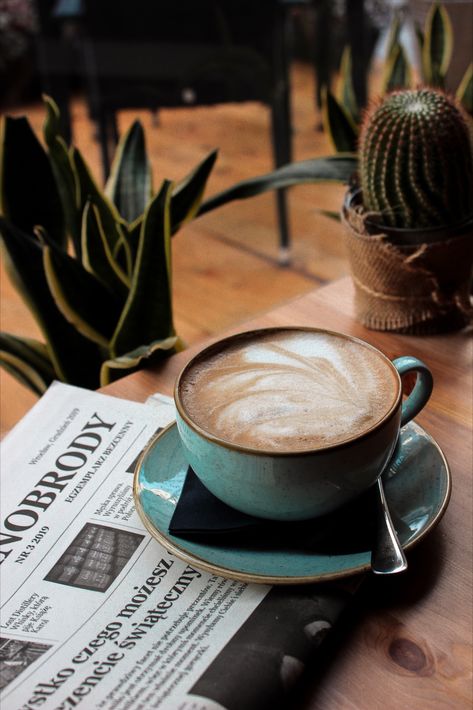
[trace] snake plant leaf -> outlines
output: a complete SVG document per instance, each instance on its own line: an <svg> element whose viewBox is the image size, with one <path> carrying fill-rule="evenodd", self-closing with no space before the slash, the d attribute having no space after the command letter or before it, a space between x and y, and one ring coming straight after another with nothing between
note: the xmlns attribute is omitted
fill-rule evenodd
<svg viewBox="0 0 473 710"><path fill-rule="evenodd" d="M357 168L357 155L351 154L341 154L291 163L264 175L242 181L204 201L198 211L198 215L204 214L233 200L249 198L272 190L286 188L300 184L323 182L332 182L347 183Z"/></svg>
<svg viewBox="0 0 473 710"><path fill-rule="evenodd" d="M401 25L402 25L401 18L401 13L395 10L393 19L391 22L386 43L386 48L385 55L388 60L395 50L400 41Z"/></svg>
<svg viewBox="0 0 473 710"><path fill-rule="evenodd" d="M36 225L42 225L59 245L66 244L66 237L63 212L52 169L46 153L25 117L13 118L4 116L0 132L0 213L25 233L31 233Z"/></svg>
<svg viewBox="0 0 473 710"><path fill-rule="evenodd" d="M174 334L172 315L171 284L170 203L172 183L165 181L160 191L155 197L148 207L141 227L140 238L129 295L110 345L110 349L113 357L132 351L140 345L164 339Z"/></svg>
<svg viewBox="0 0 473 710"><path fill-rule="evenodd" d="M110 245L107 239L98 207L91 202L87 202L83 214L82 243L81 249L82 253L82 264L87 271L94 275L108 287L110 291L120 298L124 306L129 289L129 281L110 251Z"/></svg>
<svg viewBox="0 0 473 710"><path fill-rule="evenodd" d="M124 355L111 359L105 361L102 365L100 376L100 385L104 386L116 380L141 368L145 363L148 365L154 364L164 357L168 356L183 349L183 345L178 336L170 336L170 337L155 341L147 345L143 345Z"/></svg>
<svg viewBox="0 0 473 710"><path fill-rule="evenodd" d="M383 93L387 93L391 91L409 88L412 84L412 72L411 67L408 61L403 47L398 43L391 52L386 61L382 81L382 89Z"/></svg>
<svg viewBox="0 0 473 710"><path fill-rule="evenodd" d="M5 263L13 284L17 287L39 325L45 337L49 354L58 378L62 381L93 389L98 386L98 374L102 359L98 347L94 343L77 332L59 310L49 289L43 266L43 248L38 240L13 226L6 220L0 217L0 229L6 254Z"/></svg>
<svg viewBox="0 0 473 710"><path fill-rule="evenodd" d="M473 117L473 61L467 68L457 90L456 95L457 98L463 106L466 111Z"/></svg>
<svg viewBox="0 0 473 710"><path fill-rule="evenodd" d="M171 230L173 234L178 231L183 224L191 220L197 214L205 189L206 183L215 163L217 157L218 151L212 151L204 160L181 181L175 184L171 198Z"/></svg>
<svg viewBox="0 0 473 710"><path fill-rule="evenodd" d="M442 4L435 2L431 7L427 16L424 35L424 42L422 50L422 62L424 79L428 85L444 88L445 78L451 59L453 48L453 32L451 22L448 13Z"/></svg>
<svg viewBox="0 0 473 710"><path fill-rule="evenodd" d="M358 130L356 125L345 109L338 101L332 93L325 88L322 92L322 114L325 128L337 153L350 152L355 152L357 145Z"/></svg>
<svg viewBox="0 0 473 710"><path fill-rule="evenodd" d="M143 213L140 217L133 222L127 225L127 235L126 239L130 249L133 263L135 263L142 223L143 223L144 215Z"/></svg>
<svg viewBox="0 0 473 710"><path fill-rule="evenodd" d="M53 246L43 245L43 263L48 285L51 292L59 309L66 319L83 335L106 349L121 313L122 303L100 280L86 270L79 261L68 255L65 251L58 249Z"/></svg>
<svg viewBox="0 0 473 710"><path fill-rule="evenodd" d="M71 159L71 155L64 139L61 134L59 109L54 101L49 96L42 96L46 109L46 117L43 127L43 135L47 146L52 169L62 204L66 226L72 241L76 255L80 256L80 245L82 216L79 204L79 191L78 176Z"/></svg>
<svg viewBox="0 0 473 710"><path fill-rule="evenodd" d="M343 51L340 66L340 80L337 98L345 110L353 124L357 125L359 122L359 109L353 85L353 79L352 60L351 49L348 45Z"/></svg>
<svg viewBox="0 0 473 710"><path fill-rule="evenodd" d="M330 210L322 209L317 209L316 212L321 215L326 217L334 221L340 222L341 220L341 216L339 211Z"/></svg>
<svg viewBox="0 0 473 710"><path fill-rule="evenodd" d="M418 23L415 23L414 30L415 36L417 40L418 46L420 53L420 57L421 55L422 57L425 40L424 32L422 27L420 27Z"/></svg>
<svg viewBox="0 0 473 710"><path fill-rule="evenodd" d="M92 201L98 208L104 233L106 237L109 251L111 255L117 254L117 248L122 247L123 260L117 264L123 274L125 283L129 286L129 279L133 268L130 250L128 246L122 226L123 220L116 207L103 193L98 187L87 165L78 149L73 148L71 153L74 167L77 172L80 191L80 210L82 215L88 201Z"/></svg>
<svg viewBox="0 0 473 710"><path fill-rule="evenodd" d="M28 387L37 395L42 395L56 377L54 368L45 345L36 340L2 332L0 336L0 365L22 383Z"/></svg>
<svg viewBox="0 0 473 710"><path fill-rule="evenodd" d="M114 203L122 217L128 222L132 222L142 215L152 196L152 177L151 168L146 151L144 131L140 122L136 120L122 137L116 150L110 174L105 189L105 194Z"/></svg>

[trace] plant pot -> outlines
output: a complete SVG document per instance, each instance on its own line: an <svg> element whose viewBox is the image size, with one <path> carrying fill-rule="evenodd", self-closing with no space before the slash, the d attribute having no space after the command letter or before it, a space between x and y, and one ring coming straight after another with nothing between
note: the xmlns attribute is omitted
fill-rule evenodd
<svg viewBox="0 0 473 710"><path fill-rule="evenodd" d="M342 211L345 241L355 288L355 303L357 318L369 329L416 334L430 334L462 329L473 322L473 309L470 297L473 268L473 218L454 226L421 230L393 229L376 226L362 206L360 189L347 192Z"/></svg>

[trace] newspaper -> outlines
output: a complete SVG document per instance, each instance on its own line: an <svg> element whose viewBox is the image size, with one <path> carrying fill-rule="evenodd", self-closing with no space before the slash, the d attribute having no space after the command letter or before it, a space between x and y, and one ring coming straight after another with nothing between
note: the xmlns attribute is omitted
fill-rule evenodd
<svg viewBox="0 0 473 710"><path fill-rule="evenodd" d="M136 459L155 433L174 419L174 406L171 399L156 394L147 404L136 403L56 382L1 443L0 569L1 576L0 695L2 710L97 708L118 710L145 708L192 710L233 710L274 707L296 682L312 652L345 606L349 593L342 589L307 585L302 588L273 587L225 579L190 566L160 546L144 528L134 508L132 486Z"/></svg>

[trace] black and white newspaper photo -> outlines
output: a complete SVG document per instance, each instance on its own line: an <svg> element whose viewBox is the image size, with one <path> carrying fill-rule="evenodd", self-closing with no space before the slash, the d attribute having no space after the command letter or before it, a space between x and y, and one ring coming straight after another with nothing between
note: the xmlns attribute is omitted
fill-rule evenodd
<svg viewBox="0 0 473 710"><path fill-rule="evenodd" d="M133 504L133 475L138 458L156 432L174 420L174 401L157 393L147 404L136 403L56 382L1 443L1 483L0 571L1 575L0 684L1 710L64 710L77 707L122 710L148 708L191 710L246 710L278 707L302 674L306 664L340 614L352 592L337 586L313 585L278 587L240 582L197 569L166 550L146 531Z"/></svg>

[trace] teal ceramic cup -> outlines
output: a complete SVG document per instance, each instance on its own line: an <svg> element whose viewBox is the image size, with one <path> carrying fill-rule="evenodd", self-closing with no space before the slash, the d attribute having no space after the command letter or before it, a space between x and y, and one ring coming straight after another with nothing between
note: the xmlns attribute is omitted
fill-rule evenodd
<svg viewBox="0 0 473 710"><path fill-rule="evenodd" d="M327 514L353 500L373 485L391 458L402 426L415 417L426 404L432 391L433 379L429 368L415 357L403 356L392 361L376 348L355 337L320 329L287 327L252 331L231 336L208 347L191 359L178 376L175 387L176 420L181 442L187 461L206 488L223 502L240 511L257 517L285 521L309 519ZM416 373L415 386L407 398L403 398L401 375Z"/></svg>

